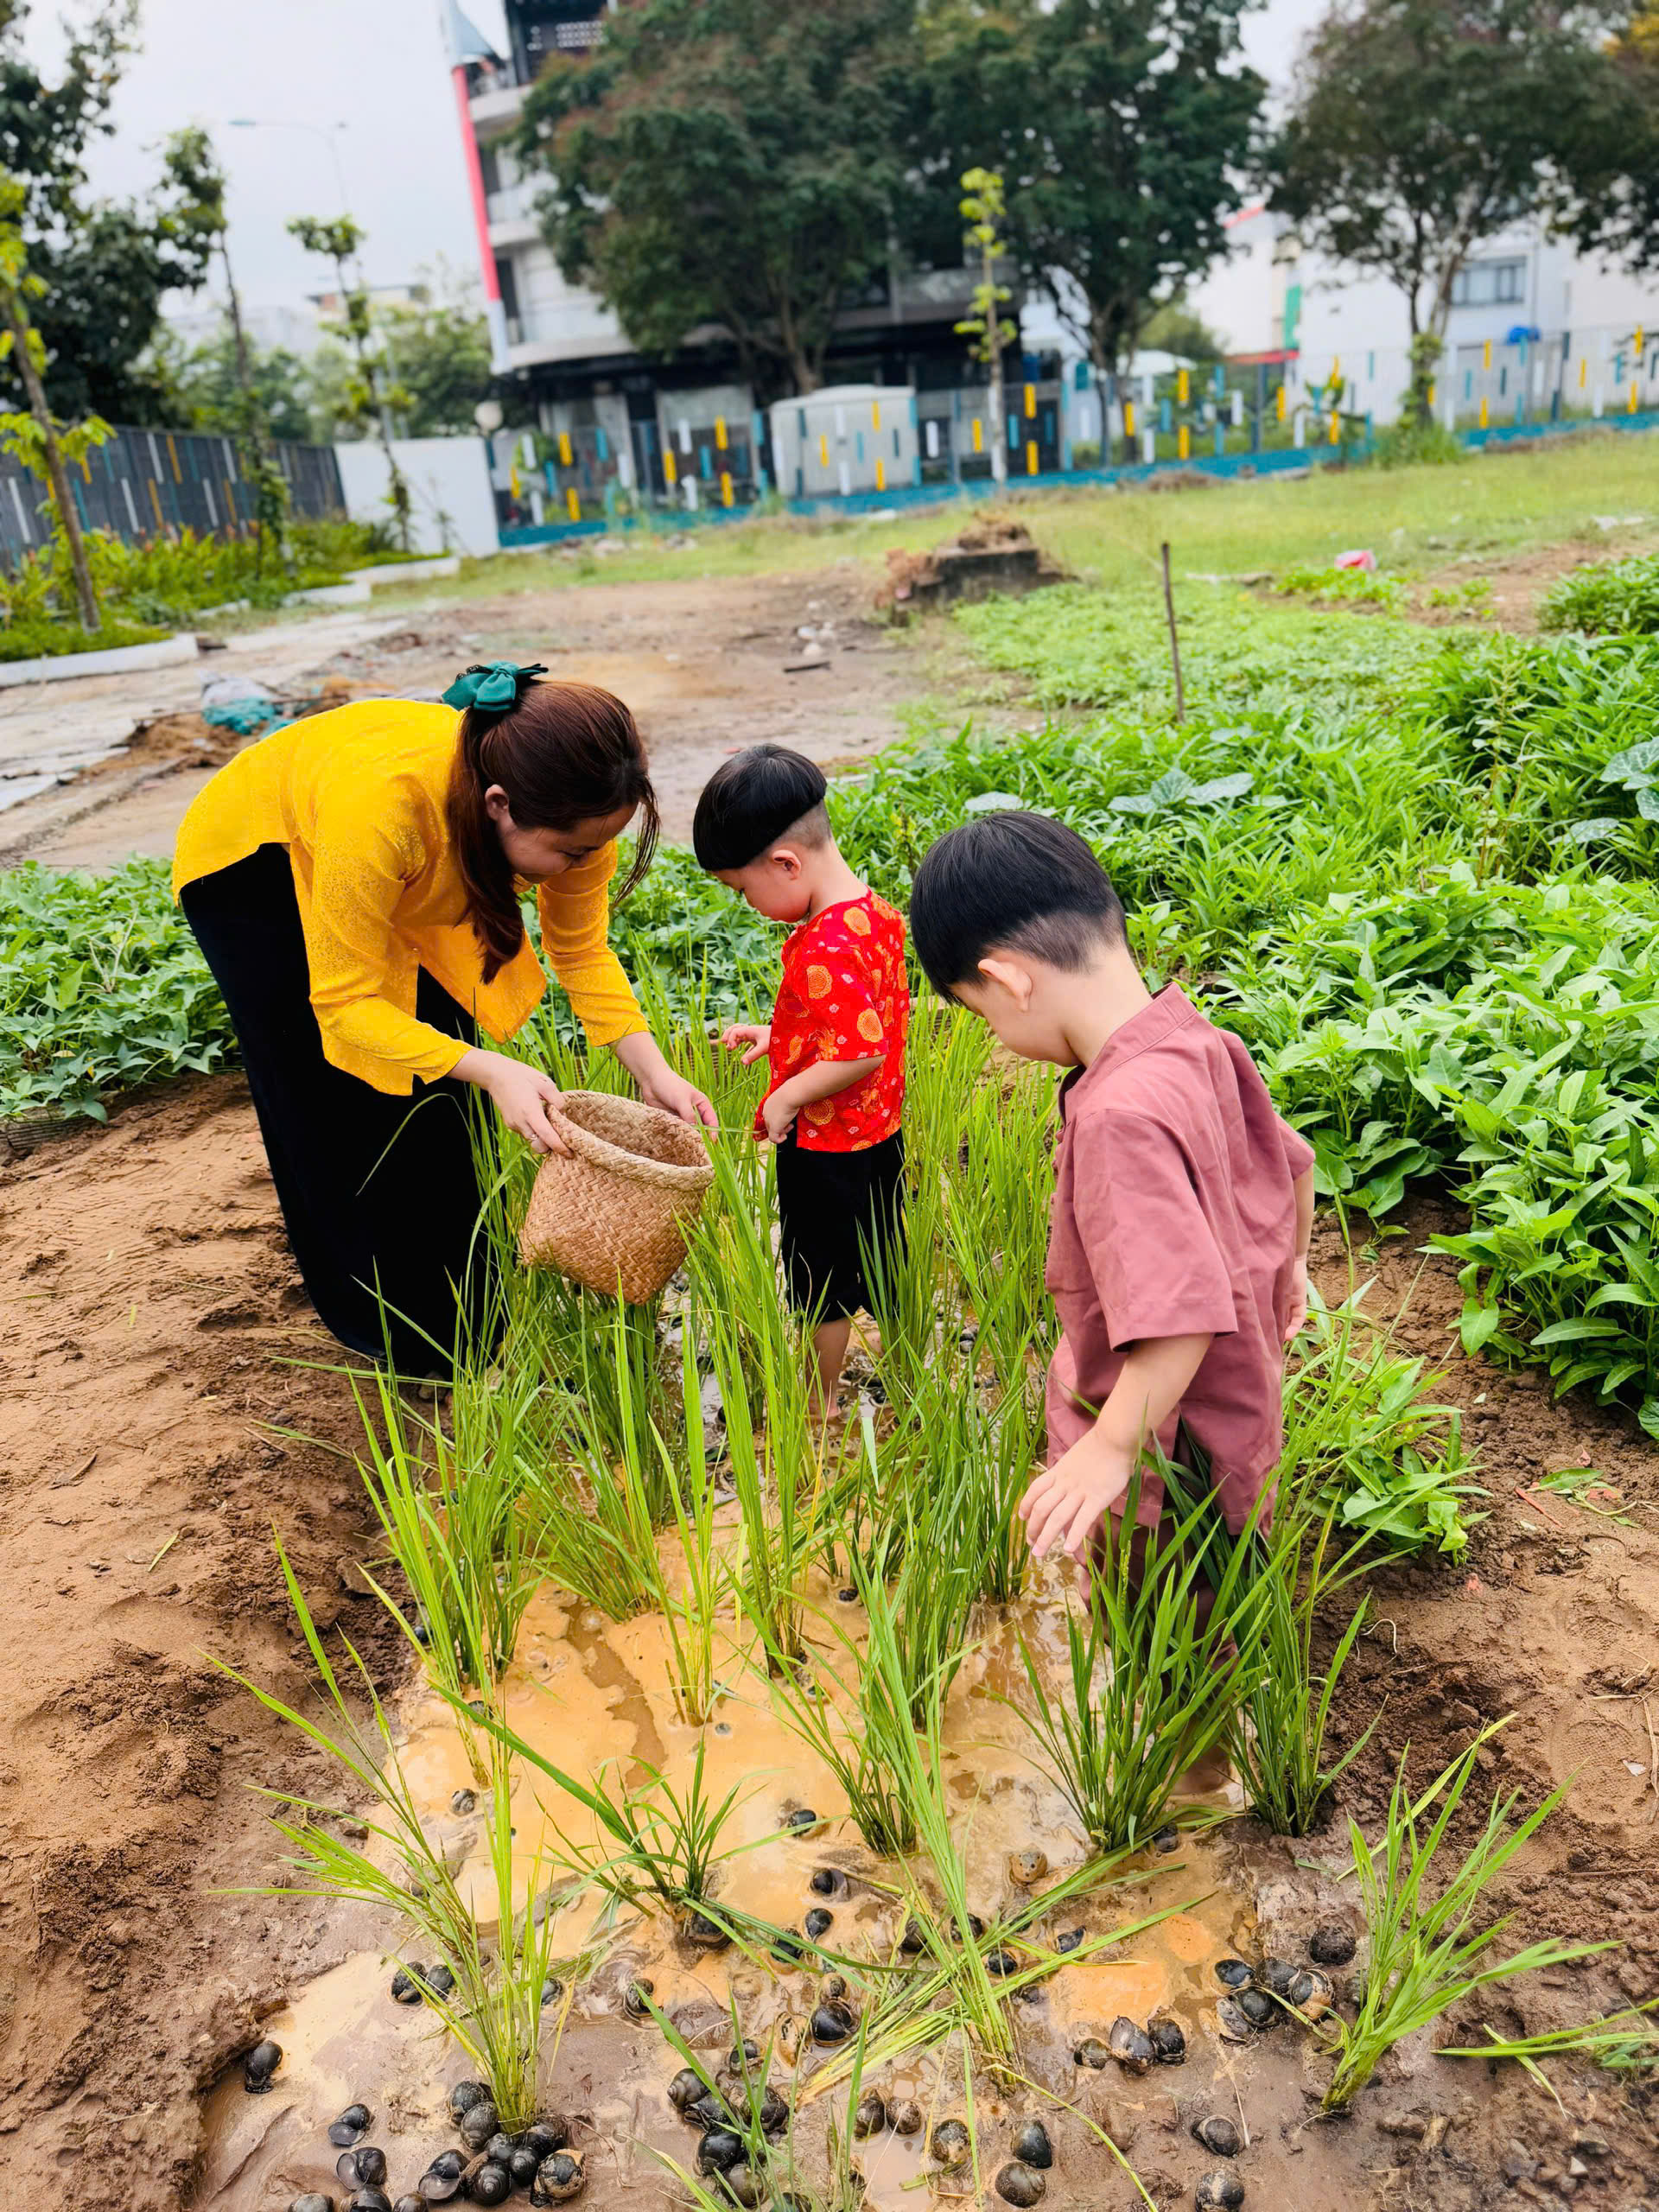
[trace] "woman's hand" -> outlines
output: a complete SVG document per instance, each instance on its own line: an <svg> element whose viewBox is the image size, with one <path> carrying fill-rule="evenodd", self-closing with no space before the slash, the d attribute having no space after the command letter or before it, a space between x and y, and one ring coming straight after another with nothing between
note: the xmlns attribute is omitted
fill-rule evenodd
<svg viewBox="0 0 1659 2212"><path fill-rule="evenodd" d="M769 1052L771 1029L768 1024L736 1024L729 1027L720 1035L719 1043L723 1050L731 1052L747 1046L742 1053L742 1065L747 1066Z"/></svg>
<svg viewBox="0 0 1659 2212"><path fill-rule="evenodd" d="M683 1122L697 1123L714 1130L717 1126L716 1112L710 1100L687 1080L664 1066L661 1074L638 1080L642 1102L671 1115Z"/></svg>
<svg viewBox="0 0 1659 2212"><path fill-rule="evenodd" d="M631 1033L617 1041L612 1049L634 1079L643 1103L668 1113L681 1121L715 1129L718 1125L715 1107L706 1096L671 1068L655 1041L646 1031Z"/></svg>
<svg viewBox="0 0 1659 2212"><path fill-rule="evenodd" d="M565 1154L569 1151L549 1116L548 1108L559 1106L563 1094L550 1076L505 1054L474 1049L464 1054L451 1073L484 1090L493 1098L505 1125L524 1139L539 1156L552 1153Z"/></svg>

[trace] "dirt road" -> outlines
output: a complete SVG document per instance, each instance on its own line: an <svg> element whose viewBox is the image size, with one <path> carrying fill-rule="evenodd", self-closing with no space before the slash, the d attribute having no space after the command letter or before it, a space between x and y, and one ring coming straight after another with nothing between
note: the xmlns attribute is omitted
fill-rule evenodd
<svg viewBox="0 0 1659 2212"><path fill-rule="evenodd" d="M226 652L144 678L94 678L0 695L0 791L53 765L53 782L0 814L0 862L29 857L50 865L105 868L136 853L165 857L184 810L225 748L192 717L204 679L245 673L287 696L390 695L434 698L467 662L499 658L544 662L554 674L613 689L633 708L650 749L669 836L686 836L697 791L728 750L770 738L823 760L861 758L901 734L900 710L925 688L923 663L912 645L868 620L874 577L852 564L794 576L553 587L531 580L493 599L446 600L436 592L389 616L334 615L242 637ZM166 717L162 741L111 752L140 717Z"/></svg>

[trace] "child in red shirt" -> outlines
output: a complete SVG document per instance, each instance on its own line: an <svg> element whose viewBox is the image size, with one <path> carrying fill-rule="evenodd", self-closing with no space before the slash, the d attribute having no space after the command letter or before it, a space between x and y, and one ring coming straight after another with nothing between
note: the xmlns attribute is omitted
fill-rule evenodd
<svg viewBox="0 0 1659 2212"><path fill-rule="evenodd" d="M771 1024L731 1026L720 1040L750 1063L766 1055L771 1080L754 1125L757 1138L774 1143L782 1252L792 1306L813 1316L815 1404L822 1415L833 1406L855 1313L872 1309L902 1241L904 1052L910 1007L903 918L849 868L830 835L823 772L802 756L770 744L737 754L709 781L696 807L692 841L700 864L766 918L794 925L782 949L783 974Z"/></svg>
<svg viewBox="0 0 1659 2212"><path fill-rule="evenodd" d="M1122 906L1091 849L1077 834L1046 817L1012 812L988 814L946 835L925 856L912 889L911 922L919 958L936 989L984 1018L1002 1043L1023 1057L1066 1065L1046 1277L1064 1329L1048 1381L1048 1465L1020 1504L1034 1554L1061 1548L1080 1560L1109 1514L1121 1515L1132 1476L1150 1439L1176 1462L1183 1428L1198 1447L1230 1530L1240 1532L1267 1491L1282 1446L1281 1387L1285 1352L1306 1318L1307 1254L1313 1205L1312 1147L1278 1117L1243 1043L1210 1024L1174 984L1151 995L1127 945ZM1137 1520L1155 1526L1162 1507L1162 1484L1143 1469Z"/></svg>

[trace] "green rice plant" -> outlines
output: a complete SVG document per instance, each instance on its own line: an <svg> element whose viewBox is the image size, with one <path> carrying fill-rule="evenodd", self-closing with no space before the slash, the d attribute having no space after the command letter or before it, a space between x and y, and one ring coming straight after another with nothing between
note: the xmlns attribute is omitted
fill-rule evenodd
<svg viewBox="0 0 1659 2212"><path fill-rule="evenodd" d="M1145 1847L1166 1820L1174 1791L1184 1771L1235 1729L1238 1709L1258 1687L1264 1662L1256 1624L1262 1601L1243 1546L1212 1564L1213 1600L1206 1618L1204 1532L1220 1513L1209 1495L1173 1512L1161 1528L1136 1529L1142 1476L1136 1471L1103 1554L1089 1569L1085 1605L1066 1611L1069 1683L1052 1689L1040 1659L1022 1635L1020 1648L1033 1706L1025 1716L1039 1746L1038 1763L1068 1802L1085 1836L1097 1853Z"/></svg>
<svg viewBox="0 0 1659 2212"><path fill-rule="evenodd" d="M349 1641L341 1637L372 1726L360 1725L327 1655L279 1538L276 1548L289 1598L332 1713L329 1725L311 1719L222 1661L213 1663L334 1764L353 1786L351 1811L285 1792L264 1790L282 1808L274 1823L290 1847L289 1879L280 1885L252 1885L238 1894L308 1896L368 1904L393 1916L417 1939L424 1961L442 1962L453 1974L455 1986L447 1996L429 1986L424 1998L488 2085L505 2127L517 2128L534 2118L543 2002L554 1964L551 1916L516 1910L511 1764L505 1748L493 1745L488 1764L491 1808L487 1823L497 1912L489 1924L459 1889L447 1858L427 1836L397 1756L393 1733L367 1669ZM369 1845L360 1847L337 1831L366 1800ZM539 1887L538 1872L531 1868L531 1897Z"/></svg>
<svg viewBox="0 0 1659 2212"><path fill-rule="evenodd" d="M1651 2017L1659 2007L1657 1998L1589 2022L1519 2038L1502 2037L1487 2024L1482 2023L1488 2041L1478 2045L1439 2045L1436 2056L1513 2059L1548 2088L1551 2087L1536 2062L1554 2056L1588 2056L1606 2070L1637 2075L1659 2075L1659 2024Z"/></svg>
<svg viewBox="0 0 1659 2212"><path fill-rule="evenodd" d="M783 1723L832 1771L843 1793L849 1814L868 1847L882 1857L901 1858L916 1847L915 1731L911 1717L911 1689L899 1643L894 1607L883 1583L855 1558L853 1575L868 1618L868 1648L864 1653L837 1621L830 1624L854 1663L854 1687L846 1690L828 1670L814 1675L804 1666L804 1643L790 1651L757 1620Z"/></svg>
<svg viewBox="0 0 1659 2212"><path fill-rule="evenodd" d="M1242 1651L1249 1643L1254 1681L1232 1716L1224 1740L1252 1811L1278 1834L1302 1836L1324 1815L1332 1785L1369 1738L1376 1719L1332 1768L1324 1764L1325 1738L1336 1688L1363 1624L1368 1600L1356 1607L1323 1673L1316 1673L1313 1647L1317 1618L1325 1603L1363 1573L1363 1538L1332 1559L1334 1507L1319 1502L1319 1478L1313 1468L1322 1443L1342 1413L1316 1390L1304 1387L1295 1402L1273 1487L1273 1507L1235 1535L1219 1513L1205 1516L1196 1541L1207 1576L1218 1588L1230 1580L1243 1601L1233 1626ZM1188 1472L1176 1465L1165 1469L1165 1485L1179 1512L1191 1513L1202 1500Z"/></svg>
<svg viewBox="0 0 1659 2212"><path fill-rule="evenodd" d="M425 1626L425 1637L378 1581L373 1586L420 1650L429 1676L465 1717L469 1692L494 1700L501 1675L511 1662L522 1618L539 1580L519 1507L523 1484L509 1439L492 1438L493 1447L473 1458L463 1433L447 1437L441 1421L416 1419L386 1371L377 1370L373 1416L355 1376L353 1383L364 1427L366 1458L359 1464L387 1542ZM477 1776L485 1779L476 1743L463 1719L462 1738Z"/></svg>
<svg viewBox="0 0 1659 2212"><path fill-rule="evenodd" d="M1332 1766L1325 1765L1325 1739L1336 1688L1366 1618L1367 1598L1355 1608L1323 1672L1315 1669L1313 1643L1317 1618L1327 1600L1363 1570L1355 1564L1361 1545L1331 1560L1332 1513L1313 1519L1295 1495L1294 1470L1268 1532L1256 1526L1235 1539L1217 1516L1208 1529L1208 1554L1212 1562L1231 1552L1243 1554L1239 1585L1248 1600L1236 1630L1242 1649L1249 1638L1254 1680L1230 1719L1224 1738L1230 1763L1242 1778L1249 1807L1276 1834L1303 1836L1324 1817L1335 1782L1368 1741L1380 1713Z"/></svg>
<svg viewBox="0 0 1659 2212"><path fill-rule="evenodd" d="M706 1214L690 1243L687 1276L705 1324L703 1346L723 1414L726 1458L741 1516L743 1544L730 1582L736 1605L755 1630L771 1666L793 1667L802 1656L800 1581L807 1562L820 1540L826 1492L825 1437L810 1404L803 1332L780 1297L766 1220L745 1206L739 1179L722 1146L712 1147L721 1204L712 1220Z"/></svg>
<svg viewBox="0 0 1659 2212"><path fill-rule="evenodd" d="M532 1478L530 1487L541 1504L541 1557L560 1580L595 1603L601 1590L626 1608L613 1618L647 1610L661 1618L669 1649L671 1686L678 1717L696 1726L709 1719L715 1701L714 1621L724 1577L715 1544L715 1486L701 1445L702 1417L695 1310L688 1305L680 1328L680 1390L677 1421L668 1423L658 1381L639 1376L638 1325L620 1300L609 1304L607 1329L611 1359L583 1347L583 1375L607 1370L607 1400L602 1434L589 1424L582 1403L569 1414L569 1444L583 1485L579 1496L556 1460ZM665 1570L658 1542L658 1524L666 1522L678 1538L684 1571L677 1580ZM605 1454L604 1435L614 1435L619 1447L613 1461Z"/></svg>
<svg viewBox="0 0 1659 2212"><path fill-rule="evenodd" d="M1332 1765L1325 1764L1325 1741L1336 1688L1367 1616L1368 1597L1357 1605L1323 1672L1317 1672L1312 1650L1316 1618L1324 1601L1347 1579L1342 1560L1326 1567L1332 1523L1327 1517L1309 1541L1302 1530L1266 1544L1262 1567L1263 1599L1254 1626L1262 1662L1258 1679L1234 1717L1226 1738L1231 1763L1243 1779L1249 1809L1277 1834L1301 1837L1323 1818L1335 1783L1363 1748L1376 1725L1377 1715Z"/></svg>
<svg viewBox="0 0 1659 2212"><path fill-rule="evenodd" d="M603 1770L583 1783L553 1763L497 1715L486 1714L481 1725L508 1752L531 1765L592 1815L599 1836L615 1847L608 1852L560 1834L567 1869L630 1906L652 1903L680 1917L711 1908L715 1872L730 1853L719 1849L719 1838L743 1791L736 1784L716 1806L704 1789L704 1745L699 1740L689 1784L677 1789L662 1769L641 1761L642 1784L607 1783Z"/></svg>
<svg viewBox="0 0 1659 2212"><path fill-rule="evenodd" d="M1414 1804L1407 1789L1402 1753L1382 1839L1370 1848L1355 1822L1349 1821L1352 1857L1368 1923L1369 1960L1363 1994L1353 2023L1335 2021L1337 2063L1323 2101L1325 2111L1343 2110L1370 2078L1382 2056L1404 2037L1425 2026L1484 1986L1617 1948L1611 1943L1566 1943L1548 1938L1492 1963L1488 1961L1511 1916L1471 1933L1484 1892L1566 1797L1566 1786L1553 1792L1525 1819L1513 1821L1519 1793L1493 1799L1483 1829L1449 1878L1440 1879L1435 1859L1474 1771L1478 1753L1503 1723L1485 1728ZM1419 1821L1437 1798L1440 1808L1425 1833L1420 1834Z"/></svg>

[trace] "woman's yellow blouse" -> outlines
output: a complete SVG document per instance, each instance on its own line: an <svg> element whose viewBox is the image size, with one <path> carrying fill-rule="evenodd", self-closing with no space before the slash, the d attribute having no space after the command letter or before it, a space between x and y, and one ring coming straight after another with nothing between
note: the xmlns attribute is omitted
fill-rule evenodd
<svg viewBox="0 0 1659 2212"><path fill-rule="evenodd" d="M529 938L487 985L448 832L444 803L457 736L458 715L443 705L372 699L303 719L246 748L222 769L194 800L178 834L173 877L175 892L274 842L289 848L308 956L312 999L327 1061L386 1093L410 1094L415 1077L433 1081L448 1073L467 1047L415 1018L417 970L423 966L498 1040L512 1035L544 995L546 977ZM537 891L542 937L547 957L592 1045L601 1047L646 1027L628 981L607 942L608 885L618 860L613 842Z"/></svg>

